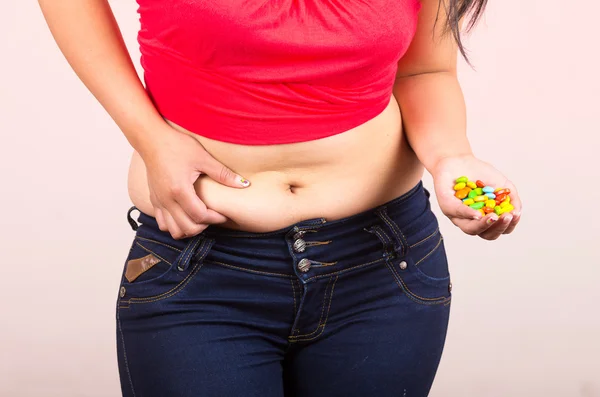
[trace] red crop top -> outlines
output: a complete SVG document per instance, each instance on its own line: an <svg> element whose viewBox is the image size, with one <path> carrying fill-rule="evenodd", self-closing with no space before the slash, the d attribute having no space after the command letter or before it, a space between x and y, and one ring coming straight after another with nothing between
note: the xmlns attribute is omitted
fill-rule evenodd
<svg viewBox="0 0 600 397"><path fill-rule="evenodd" d="M138 0L141 28L138 35L146 89L158 110L164 117L194 133L216 140L248 145L278 144L313 140L340 133L361 125L382 112L389 103L399 59L406 51L414 35L421 5L419 0Z"/></svg>

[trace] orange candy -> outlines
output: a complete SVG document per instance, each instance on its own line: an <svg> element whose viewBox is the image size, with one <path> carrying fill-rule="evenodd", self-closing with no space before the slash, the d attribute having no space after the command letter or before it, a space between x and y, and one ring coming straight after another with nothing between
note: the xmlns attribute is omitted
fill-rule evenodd
<svg viewBox="0 0 600 397"><path fill-rule="evenodd" d="M482 210L486 213L484 214L488 214L494 212L494 209L486 206L487 207L483 207Z"/></svg>
<svg viewBox="0 0 600 397"><path fill-rule="evenodd" d="M482 188L486 186L481 180L477 180L476 183L477 187Z"/></svg>
<svg viewBox="0 0 600 397"><path fill-rule="evenodd" d="M456 190L455 197L456 197L462 200L462 199L466 198L471 190L471 188L467 187L464 188L457 191Z"/></svg>

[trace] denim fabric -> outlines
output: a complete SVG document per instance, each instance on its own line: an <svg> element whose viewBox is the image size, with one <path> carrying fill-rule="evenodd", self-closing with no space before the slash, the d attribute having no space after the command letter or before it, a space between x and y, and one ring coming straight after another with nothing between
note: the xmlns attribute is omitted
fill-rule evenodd
<svg viewBox="0 0 600 397"><path fill-rule="evenodd" d="M117 330L118 362L123 395L129 397L282 397L387 396L420 397L428 395L442 354L450 312L451 285L443 239L430 206L429 193L420 182L407 193L378 207L340 220L309 219L269 233L256 233L232 230L212 225L195 237L176 241L168 233L160 231L154 218L140 212L137 223L128 215L129 222L136 231L124 268L117 305ZM155 264L130 283L125 276L128 261L142 258L153 254Z"/></svg>

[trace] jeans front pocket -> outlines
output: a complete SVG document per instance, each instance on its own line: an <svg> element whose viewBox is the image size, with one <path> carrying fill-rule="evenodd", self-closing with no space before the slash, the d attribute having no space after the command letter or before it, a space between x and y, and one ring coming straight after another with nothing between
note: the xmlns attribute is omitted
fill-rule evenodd
<svg viewBox="0 0 600 397"><path fill-rule="evenodd" d="M418 303L427 305L447 303L451 298L451 283L443 237L438 230L422 243L409 248L404 256L400 255L392 255L388 260L388 264L401 288L412 300Z"/></svg>
<svg viewBox="0 0 600 397"><path fill-rule="evenodd" d="M149 303L165 299L172 296L181 291L198 271L201 266L202 260L212 245L212 240L205 237L201 234L187 239L175 240L167 233L143 224L137 231L125 262L119 293L121 307L128 306L134 303Z"/></svg>

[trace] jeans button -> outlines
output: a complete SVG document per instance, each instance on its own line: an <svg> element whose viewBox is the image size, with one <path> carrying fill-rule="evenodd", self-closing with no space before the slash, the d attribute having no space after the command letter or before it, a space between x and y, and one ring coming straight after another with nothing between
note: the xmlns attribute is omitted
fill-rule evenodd
<svg viewBox="0 0 600 397"><path fill-rule="evenodd" d="M399 266L401 270L406 270L407 268L407 262L405 261L401 261L399 265Z"/></svg>
<svg viewBox="0 0 600 397"><path fill-rule="evenodd" d="M311 266L311 263L309 259L303 258L305 259L301 259L297 266L300 271L304 272L308 272Z"/></svg>
<svg viewBox="0 0 600 397"><path fill-rule="evenodd" d="M125 296L126 292L126 288L123 286L121 286L119 293L120 297L123 298Z"/></svg>
<svg viewBox="0 0 600 397"><path fill-rule="evenodd" d="M293 247L294 251L299 252L304 252L306 247L306 243L305 241L301 239L298 239L294 241Z"/></svg>
<svg viewBox="0 0 600 397"><path fill-rule="evenodd" d="M294 234L293 238L296 240L301 238L305 235L306 231L298 231Z"/></svg>

